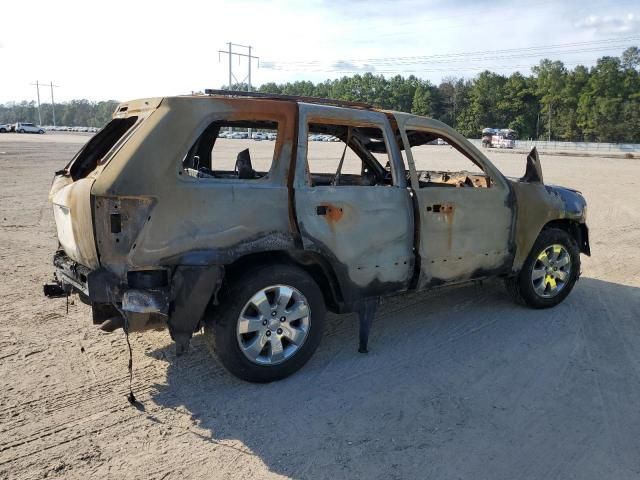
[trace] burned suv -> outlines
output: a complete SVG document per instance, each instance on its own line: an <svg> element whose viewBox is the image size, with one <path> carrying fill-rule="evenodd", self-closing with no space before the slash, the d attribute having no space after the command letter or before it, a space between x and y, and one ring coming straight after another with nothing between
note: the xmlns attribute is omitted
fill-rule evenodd
<svg viewBox="0 0 640 480"><path fill-rule="evenodd" d="M405 113L381 110L362 104L298 97L209 91L204 95L144 99L121 104L110 122L55 176L50 193L60 246L54 256L55 282L44 287L49 296L76 294L92 307L93 321L109 331L122 326L128 332L167 326L179 354L187 350L192 334L202 328L213 351L230 372L249 381L265 382L282 378L301 368L320 344L326 310L359 314L361 352L365 352L372 319L381 297L500 276L518 301L535 308L553 307L569 295L580 273L580 253L589 254L585 199L574 190L544 184L536 150L528 154L523 178L507 178L468 140L441 122ZM342 142L311 142L311 135L334 136ZM251 132L273 135L275 142L257 142Z"/></svg>

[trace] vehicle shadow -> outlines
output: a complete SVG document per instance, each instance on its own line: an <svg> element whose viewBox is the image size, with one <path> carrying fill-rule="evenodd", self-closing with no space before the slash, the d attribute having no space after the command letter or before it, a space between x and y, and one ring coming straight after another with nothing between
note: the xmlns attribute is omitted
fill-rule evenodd
<svg viewBox="0 0 640 480"><path fill-rule="evenodd" d="M640 395L640 288L583 277L566 301L550 310L532 310L513 304L499 282L392 298L381 306L374 322L369 355L357 354L357 323L354 316L330 316L321 348L300 372L278 383L255 385L235 379L211 358L199 334L188 356L175 358L172 345L149 354L169 360L166 383L152 387L152 399L158 406L187 412L194 424L208 432L201 440L236 449L239 455L256 455L270 472L297 478L549 478L626 478L640 470L640 424L635 406ZM212 471L211 447L203 446L202 472Z"/></svg>

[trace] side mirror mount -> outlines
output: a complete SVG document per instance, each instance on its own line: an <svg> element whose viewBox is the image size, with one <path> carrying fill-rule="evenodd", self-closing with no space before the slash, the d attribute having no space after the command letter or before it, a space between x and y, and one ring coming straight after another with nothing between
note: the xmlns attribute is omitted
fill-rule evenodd
<svg viewBox="0 0 640 480"><path fill-rule="evenodd" d="M531 150L527 157L526 164L526 169L525 173L523 177L521 177L520 181L526 183L543 183L543 175L538 153L535 145Z"/></svg>

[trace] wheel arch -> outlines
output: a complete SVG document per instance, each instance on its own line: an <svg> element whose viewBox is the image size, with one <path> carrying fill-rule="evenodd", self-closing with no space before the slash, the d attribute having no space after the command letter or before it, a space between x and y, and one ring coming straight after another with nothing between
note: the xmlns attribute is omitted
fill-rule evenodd
<svg viewBox="0 0 640 480"><path fill-rule="evenodd" d="M588 234L588 229L586 224L570 219L556 219L548 222L542 227L541 232L546 229L555 228L566 231L576 242L579 248L580 252L589 256L590 256L590 248Z"/></svg>
<svg viewBox="0 0 640 480"><path fill-rule="evenodd" d="M542 225L535 237L531 237L530 246L526 247L526 251L519 253L516 257L520 259L514 263L511 275L517 275L523 267L526 260L531 253L537 239L543 231L554 228L562 230L566 232L575 240L580 252L590 256L589 234L586 224L573 219L565 218L557 218L548 221Z"/></svg>
<svg viewBox="0 0 640 480"><path fill-rule="evenodd" d="M335 272L329 262L316 252L297 250L279 250L250 253L239 258L230 264L225 266L225 283L232 281L248 269L272 264L276 265L281 264L294 265L308 273L318 285L322 292L326 306L333 312L340 312L343 301L342 292Z"/></svg>

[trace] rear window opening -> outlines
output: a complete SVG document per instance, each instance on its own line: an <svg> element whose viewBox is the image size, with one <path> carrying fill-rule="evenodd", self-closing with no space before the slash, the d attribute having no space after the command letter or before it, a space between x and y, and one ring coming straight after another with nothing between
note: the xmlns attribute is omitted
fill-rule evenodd
<svg viewBox="0 0 640 480"><path fill-rule="evenodd" d="M198 138L182 161L183 173L191 177L205 179L209 178L239 180L255 180L264 177L271 169L274 157L278 128L277 122L271 121L226 121L222 120L211 123Z"/></svg>
<svg viewBox="0 0 640 480"><path fill-rule="evenodd" d="M130 116L132 117L114 119L110 122L87 143L74 158L71 162L68 168L70 175L74 181L85 177L95 169L113 147L137 121L138 116Z"/></svg>

